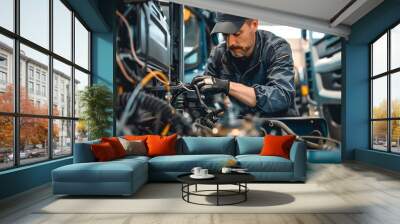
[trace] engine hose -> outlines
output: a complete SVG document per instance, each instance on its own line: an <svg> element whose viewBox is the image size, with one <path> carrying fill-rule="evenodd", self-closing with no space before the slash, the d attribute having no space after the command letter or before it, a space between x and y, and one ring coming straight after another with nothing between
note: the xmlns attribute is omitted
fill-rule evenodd
<svg viewBox="0 0 400 224"><path fill-rule="evenodd" d="M173 95L171 99L171 104L173 104L174 106L175 101L181 94L185 92L185 91L186 90L182 89L173 94Z"/></svg>
<svg viewBox="0 0 400 224"><path fill-rule="evenodd" d="M205 125L210 128L213 127L214 127L214 121L213 123L210 119L204 118L202 120L201 118L201 123Z"/></svg>
<svg viewBox="0 0 400 224"><path fill-rule="evenodd" d="M206 105L201 97L201 94L199 89L197 85L193 85L193 86L195 89L196 94L200 103L200 104L204 110L208 113L212 112L211 111L211 109Z"/></svg>
<svg viewBox="0 0 400 224"><path fill-rule="evenodd" d="M270 122L269 123L270 126L274 126L278 127L282 129L287 133L291 135L295 135L297 140L304 142L308 146L312 148L319 148L323 147L319 144L308 141L303 138L295 133L294 131L289 128L286 124L281 121L277 120L271 120L265 119L266 122Z"/></svg>
<svg viewBox="0 0 400 224"><path fill-rule="evenodd" d="M179 131L186 132L190 132L191 127L190 123L186 121L184 117L177 113L175 113L174 109L167 103L163 100L155 96L142 92L137 95L138 101L138 105L140 108L150 112L157 112L160 116L160 120L165 122L166 121L170 121L174 125L180 129ZM127 105L128 100L132 93L128 92L122 94L118 97L117 106L122 108Z"/></svg>
<svg viewBox="0 0 400 224"><path fill-rule="evenodd" d="M320 136L302 136L300 137L314 139L329 141L339 145L341 144L341 142L337 140L331 138Z"/></svg>

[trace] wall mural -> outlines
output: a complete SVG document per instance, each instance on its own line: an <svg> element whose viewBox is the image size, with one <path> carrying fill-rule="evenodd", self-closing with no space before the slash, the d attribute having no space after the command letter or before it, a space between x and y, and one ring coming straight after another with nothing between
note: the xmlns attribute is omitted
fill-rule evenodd
<svg viewBox="0 0 400 224"><path fill-rule="evenodd" d="M116 12L118 25L116 58L118 70L116 78L117 89L117 135L138 134L160 134L165 135L173 133L194 136L263 136L267 134L293 134L308 144L309 148L332 150L339 150L341 137L341 37L272 24L258 20L258 29L255 33L254 53L241 60L239 54L246 52L251 43L250 39L237 39L236 43L226 35L211 33L219 18L217 13L197 8L185 7L171 3L162 3L149 1L145 3L121 4ZM226 91L227 80L253 88L257 99L256 105L251 106L238 96ZM271 55L261 50L269 44L265 37L280 36L275 39L280 50ZM217 55L224 52L223 58ZM226 46L225 50L221 49L222 45Z"/></svg>

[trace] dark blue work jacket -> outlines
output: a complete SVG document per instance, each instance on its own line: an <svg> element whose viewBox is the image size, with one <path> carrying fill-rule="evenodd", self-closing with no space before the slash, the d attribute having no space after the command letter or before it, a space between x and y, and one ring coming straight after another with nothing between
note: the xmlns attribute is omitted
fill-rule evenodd
<svg viewBox="0 0 400 224"><path fill-rule="evenodd" d="M250 114L258 114L262 117L270 117L297 116L294 103L295 94L293 62L291 48L287 41L277 36L270 32L258 30L256 34L256 45L252 56L246 69L238 69L225 42L220 44L213 49L207 62L205 74L214 76L218 78L225 79L243 84L254 88L256 96L256 106L252 108L240 102L232 97L230 97L234 104L238 106L241 115ZM243 75L240 71L244 71Z"/></svg>

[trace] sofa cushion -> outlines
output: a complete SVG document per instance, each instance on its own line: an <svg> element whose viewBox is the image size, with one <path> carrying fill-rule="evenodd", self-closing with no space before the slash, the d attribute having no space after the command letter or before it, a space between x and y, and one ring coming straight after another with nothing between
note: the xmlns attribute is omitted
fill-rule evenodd
<svg viewBox="0 0 400 224"><path fill-rule="evenodd" d="M235 151L235 143L233 137L184 137L180 139L180 154L192 155L207 154L219 154L234 155Z"/></svg>
<svg viewBox="0 0 400 224"><path fill-rule="evenodd" d="M236 140L237 144L236 145L236 155L253 154L258 154L260 153L263 146L264 137L237 137Z"/></svg>
<svg viewBox="0 0 400 224"><path fill-rule="evenodd" d="M148 156L154 157L155 156L171 155L175 155L176 153L176 148L177 134L173 134L169 136L152 135L148 135L146 142L147 143L148 151Z"/></svg>
<svg viewBox="0 0 400 224"><path fill-rule="evenodd" d="M96 159L96 160L101 162L113 160L118 158L113 148L110 143L106 142L104 142L97 144L93 144L91 145L91 149Z"/></svg>
<svg viewBox="0 0 400 224"><path fill-rule="evenodd" d="M146 144L144 141L138 140L127 140L123 138L119 137L118 139L124 148L126 152L126 155L139 155L143 156L147 155L147 151Z"/></svg>
<svg viewBox="0 0 400 224"><path fill-rule="evenodd" d="M143 141L145 142L148 136L146 135L127 135L123 136L124 139L132 141L133 140L138 140Z"/></svg>
<svg viewBox="0 0 400 224"><path fill-rule="evenodd" d="M146 171L147 162L138 159L134 159L126 160L128 159L122 160L117 160L105 162L101 162L81 163L72 164L57 168L52 172L53 176L53 181L64 182L128 182L132 181L132 177L135 172L141 172Z"/></svg>
<svg viewBox="0 0 400 224"><path fill-rule="evenodd" d="M292 172L293 170L293 163L289 160L282 157L274 156L270 156L250 155L239 155L235 157L238 161L241 168L247 168L249 172Z"/></svg>
<svg viewBox="0 0 400 224"><path fill-rule="evenodd" d="M232 155L212 154L208 155L184 155L164 156L154 157L149 160L149 170L153 172L156 171L160 171L167 172L171 171L178 172L191 172L192 167L202 167L214 172L218 171L226 164L229 159L235 159Z"/></svg>
<svg viewBox="0 0 400 224"><path fill-rule="evenodd" d="M287 159L290 159L290 150L293 143L295 141L296 137L295 135L288 135L278 136L270 135L266 135L264 138L264 144L262 149L260 153L260 155L265 156L278 156L283 157Z"/></svg>
<svg viewBox="0 0 400 224"><path fill-rule="evenodd" d="M110 143L110 144L114 150L115 154L117 158L121 158L126 156L126 152L123 146L120 142L118 138L119 137L103 137L101 140L102 142L106 142Z"/></svg>

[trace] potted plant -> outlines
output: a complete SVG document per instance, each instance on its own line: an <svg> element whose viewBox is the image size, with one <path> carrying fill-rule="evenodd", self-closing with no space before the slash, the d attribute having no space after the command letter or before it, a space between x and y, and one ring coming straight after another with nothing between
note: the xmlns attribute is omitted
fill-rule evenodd
<svg viewBox="0 0 400 224"><path fill-rule="evenodd" d="M111 128L112 122L112 117L113 113L112 108L113 105L112 100L112 93L109 88L104 85L100 84L96 84L87 87L79 93L80 97L79 105L82 110L81 118L83 121L79 122L81 127L83 123L87 127L88 135L89 140L97 139L102 137L109 136L109 132L107 130Z"/></svg>

